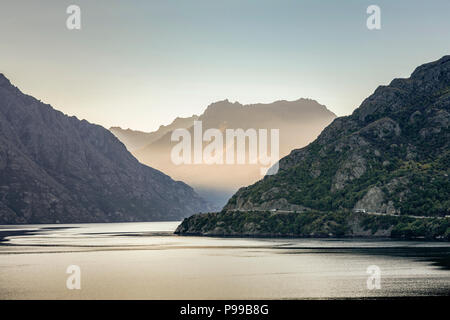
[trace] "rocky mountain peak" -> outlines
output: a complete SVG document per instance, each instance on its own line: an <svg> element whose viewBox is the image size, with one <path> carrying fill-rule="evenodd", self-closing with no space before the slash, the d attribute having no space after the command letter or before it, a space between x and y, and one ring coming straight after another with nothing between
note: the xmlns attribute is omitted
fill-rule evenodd
<svg viewBox="0 0 450 320"><path fill-rule="evenodd" d="M372 95L365 99L361 105L353 113L354 118L360 121L366 121L368 116L372 116L367 120L371 122L374 118L382 116L386 113L394 113L405 109L405 100L412 100L412 97L417 102L423 99L432 99L444 91L449 90L450 72L450 56L445 56L438 60L422 65L416 68L409 78L396 78L387 86L379 86Z"/></svg>

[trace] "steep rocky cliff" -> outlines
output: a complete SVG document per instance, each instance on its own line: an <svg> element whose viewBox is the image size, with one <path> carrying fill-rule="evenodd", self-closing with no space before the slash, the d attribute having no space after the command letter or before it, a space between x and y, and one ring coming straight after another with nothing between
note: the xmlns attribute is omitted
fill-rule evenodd
<svg viewBox="0 0 450 320"><path fill-rule="evenodd" d="M176 220L209 208L205 202L186 184L174 181L168 176L156 170L141 164L128 152L123 144L111 133L102 127L74 117L69 117L32 97L24 94L9 81L4 75L0 74L0 224L25 223L53 223Z"/></svg>
<svg viewBox="0 0 450 320"><path fill-rule="evenodd" d="M381 86L356 109L352 115L335 119L320 135L314 142L304 148L295 150L280 161L280 170L277 175L269 176L249 187L240 189L230 200L224 210L238 209L247 210L254 207L277 208L281 202L286 209L288 204L324 211L347 209L361 209L381 213L399 213L413 215L432 215L443 216L450 214L450 160L449 151L450 133L449 129L450 117L450 56L446 56L437 61L419 66L408 79L395 79L387 86Z"/></svg>

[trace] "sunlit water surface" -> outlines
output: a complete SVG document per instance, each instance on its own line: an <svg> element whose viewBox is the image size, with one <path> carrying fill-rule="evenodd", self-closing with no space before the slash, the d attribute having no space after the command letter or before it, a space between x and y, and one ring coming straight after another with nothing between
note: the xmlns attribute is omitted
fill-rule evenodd
<svg viewBox="0 0 450 320"><path fill-rule="evenodd" d="M450 244L445 242L320 239L270 239L190 237L174 236L173 232L180 222L155 222L151 223L131 223L0 226L0 299L282 299L448 295L450 291ZM81 290L67 290L66 281L69 276L66 272L68 265L78 265L81 269ZM369 290L367 286L367 268L374 265L381 269L381 289Z"/></svg>

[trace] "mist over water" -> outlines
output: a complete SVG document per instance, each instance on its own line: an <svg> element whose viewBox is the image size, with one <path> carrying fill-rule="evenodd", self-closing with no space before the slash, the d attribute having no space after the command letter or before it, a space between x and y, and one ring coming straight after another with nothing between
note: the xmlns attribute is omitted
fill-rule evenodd
<svg viewBox="0 0 450 320"><path fill-rule="evenodd" d="M149 223L128 223L0 226L0 299L249 299L371 297L384 297L430 295L446 295L450 293L450 244L442 242L322 239L271 239L183 237L172 235L179 222L153 222ZM68 265L78 265L81 269L81 290L68 290L66 286ZM367 266L376 265L381 269L381 290L367 290Z"/></svg>

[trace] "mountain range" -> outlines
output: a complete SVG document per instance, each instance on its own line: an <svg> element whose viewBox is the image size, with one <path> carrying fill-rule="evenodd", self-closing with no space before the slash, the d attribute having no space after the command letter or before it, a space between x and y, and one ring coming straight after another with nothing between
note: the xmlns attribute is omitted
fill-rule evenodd
<svg viewBox="0 0 450 320"><path fill-rule="evenodd" d="M233 103L227 100L220 101L210 104L200 116L194 116L186 118L177 118L169 126L161 126L157 131L149 133L121 129L116 127L110 129L141 162L160 170L166 173L175 179L183 181L192 186L200 195L214 204L220 209L230 197L235 192L241 187L254 183L262 177L259 164L236 164L232 165L212 164L187 164L175 165L171 160L171 150L178 142L171 141L172 132L176 129L181 128L187 129L193 137L193 127L194 121L201 121L203 132L211 128L218 129L223 133L228 129L268 129L279 129L279 157L286 156L292 149L305 146L316 138L326 125L327 125L337 116L315 100L307 99L299 99L295 101L278 101L267 104L257 104L243 105L237 102ZM245 154L248 158L248 148Z"/></svg>
<svg viewBox="0 0 450 320"><path fill-rule="evenodd" d="M279 171L276 175L268 176L254 184L240 189L228 202L221 213L198 215L185 220L179 229L178 233L215 234L254 234L271 233L297 235L355 235L359 234L400 235L450 237L450 147L450 56L444 56L439 60L419 66L407 79L394 79L389 85L378 87L351 115L335 119L319 136L316 140L304 148L296 149L279 161Z"/></svg>
<svg viewBox="0 0 450 320"><path fill-rule="evenodd" d="M175 181L165 174L140 163L129 153L124 145L109 131L102 127L74 117L70 117L31 96L24 94L7 79L4 75L0 73L0 224L101 222L177 220L199 211L210 209L207 203L183 182Z"/></svg>

